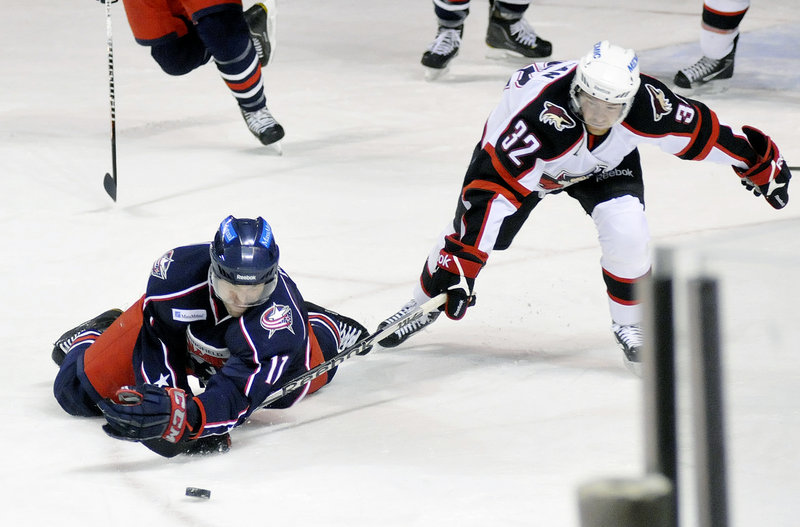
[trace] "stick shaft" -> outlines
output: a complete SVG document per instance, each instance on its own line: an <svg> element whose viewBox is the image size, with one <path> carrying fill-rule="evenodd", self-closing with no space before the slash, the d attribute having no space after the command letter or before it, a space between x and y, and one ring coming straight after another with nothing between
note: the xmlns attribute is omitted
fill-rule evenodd
<svg viewBox="0 0 800 527"><path fill-rule="evenodd" d="M423 304L414 311L370 335L353 346L339 353L330 359L289 381L281 388L273 392L261 403L260 407L265 407L286 395L292 392L337 366L346 360L406 325L439 308L446 301L446 294L442 293Z"/></svg>
<svg viewBox="0 0 800 527"><path fill-rule="evenodd" d="M115 98L114 66L112 28L111 7L111 0L105 0L106 14L106 23L109 85L109 95L111 126L111 153L112 167L110 177L107 173L103 184L107 192L116 202L117 177L116 132Z"/></svg>

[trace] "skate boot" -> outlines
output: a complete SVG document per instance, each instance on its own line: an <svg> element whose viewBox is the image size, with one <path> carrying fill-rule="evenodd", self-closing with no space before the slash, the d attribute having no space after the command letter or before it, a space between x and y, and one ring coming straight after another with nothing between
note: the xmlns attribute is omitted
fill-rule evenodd
<svg viewBox="0 0 800 527"><path fill-rule="evenodd" d="M529 58L542 58L550 56L552 52L552 45L549 41L539 38L524 17L514 20L506 18L500 14L496 7L492 7L485 41L489 47L508 51Z"/></svg>
<svg viewBox="0 0 800 527"><path fill-rule="evenodd" d="M408 338L436 320L441 312L439 311L433 311L412 322L401 327L393 333L378 342L380 346L387 348L395 347L407 340ZM396 313L379 324L378 331L396 321L419 307L417 301L413 299L407 303Z"/></svg>
<svg viewBox="0 0 800 527"><path fill-rule="evenodd" d="M738 36L734 39L733 48L730 53L721 59L713 59L704 56L693 65L687 68L681 70L675 75L674 80L675 85L681 88L690 89L706 83L713 80L724 79L728 79L733 77L735 52L738 40Z"/></svg>
<svg viewBox="0 0 800 527"><path fill-rule="evenodd" d="M266 1L268 2L255 4L244 12L244 17L249 29L250 35L257 53L261 67L266 66L274 53L275 43L275 16L276 10L274 1Z"/></svg>
<svg viewBox="0 0 800 527"><path fill-rule="evenodd" d="M111 309L90 320L85 322L61 335L55 342L51 355L52 360L59 366L62 364L73 343L80 335L92 332L98 336L104 332L123 312L119 309Z"/></svg>
<svg viewBox="0 0 800 527"><path fill-rule="evenodd" d="M242 115L249 129L260 141L264 145L269 145L278 141L284 137L285 133L283 128L273 117L266 106L259 110L251 112L245 110L241 110Z"/></svg>
<svg viewBox="0 0 800 527"><path fill-rule="evenodd" d="M369 336L367 329L355 320L307 301L306 300L305 305L309 314L314 313L324 314L335 323L338 331L339 341L337 352L341 352L352 347L362 340ZM357 355L365 355L371 351L372 346L369 346L362 351Z"/></svg>
<svg viewBox="0 0 800 527"><path fill-rule="evenodd" d="M612 331L624 354L626 366L635 373L640 374L641 368L641 350L643 343L643 333L639 324L623 325L612 323Z"/></svg>
<svg viewBox="0 0 800 527"><path fill-rule="evenodd" d="M421 60L422 65L433 70L444 70L453 58L458 54L463 33L463 25L458 26L453 28L440 25L435 39L424 53Z"/></svg>

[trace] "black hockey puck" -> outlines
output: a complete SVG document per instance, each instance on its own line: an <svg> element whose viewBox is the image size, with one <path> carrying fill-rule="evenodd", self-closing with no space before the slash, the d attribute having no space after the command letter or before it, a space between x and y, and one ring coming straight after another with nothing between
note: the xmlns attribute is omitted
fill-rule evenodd
<svg viewBox="0 0 800 527"><path fill-rule="evenodd" d="M186 496L205 499L210 499L211 494L210 490L194 487L187 487L185 492Z"/></svg>

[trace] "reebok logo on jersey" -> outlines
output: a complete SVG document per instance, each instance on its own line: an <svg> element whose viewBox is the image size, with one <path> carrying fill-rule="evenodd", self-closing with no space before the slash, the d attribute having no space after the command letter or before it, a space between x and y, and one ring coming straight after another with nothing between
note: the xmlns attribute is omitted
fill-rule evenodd
<svg viewBox="0 0 800 527"><path fill-rule="evenodd" d="M293 314L290 307L273 303L273 305L265 310L260 319L260 323L262 327L269 332L268 338L272 337L276 331L287 329L294 334L292 326L293 320Z"/></svg>
<svg viewBox="0 0 800 527"><path fill-rule="evenodd" d="M654 120L659 121L662 117L672 112L672 104L666 98L663 91L649 84L645 84L646 89L650 97L651 104L653 111Z"/></svg>
<svg viewBox="0 0 800 527"><path fill-rule="evenodd" d="M206 310L202 309L184 309L172 308L172 316L173 320L181 322L191 322L201 320L206 320L207 316Z"/></svg>
<svg viewBox="0 0 800 527"><path fill-rule="evenodd" d="M564 108L548 101L544 101L544 110L540 113L539 118L542 123L553 125L557 131L562 131L566 129L575 127L576 123Z"/></svg>
<svg viewBox="0 0 800 527"><path fill-rule="evenodd" d="M171 250L170 251L161 256L158 260L155 261L152 267L151 275L162 280L166 280L167 276L167 272L170 265L173 261L172 257L174 252L175 251Z"/></svg>
<svg viewBox="0 0 800 527"><path fill-rule="evenodd" d="M601 172L596 175L596 181L602 181L609 178L614 177L620 176L629 177L634 177L633 169L625 169L613 168L615 169L606 170Z"/></svg>

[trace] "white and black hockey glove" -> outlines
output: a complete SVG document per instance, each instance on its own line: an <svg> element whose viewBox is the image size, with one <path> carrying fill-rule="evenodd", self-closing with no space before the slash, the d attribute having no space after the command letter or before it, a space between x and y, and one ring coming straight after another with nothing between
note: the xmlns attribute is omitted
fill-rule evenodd
<svg viewBox="0 0 800 527"><path fill-rule="evenodd" d="M438 257L437 268L433 274L431 283L433 291L429 291L434 296L444 292L448 295L443 310L449 319L458 320L464 317L467 307L474 304L473 288L476 277L485 264L488 257L486 253L475 248L464 244L452 235L445 237L445 246L440 252Z"/></svg>
<svg viewBox="0 0 800 527"><path fill-rule="evenodd" d="M791 177L791 173L777 146L771 138L759 130L749 126L743 126L742 129L752 147L759 157L751 167L744 169L734 168L743 185L757 196L763 195L768 203L776 209L780 209L788 205L788 185Z"/></svg>

